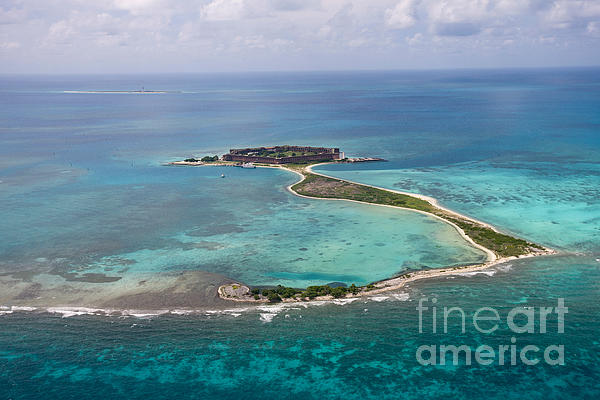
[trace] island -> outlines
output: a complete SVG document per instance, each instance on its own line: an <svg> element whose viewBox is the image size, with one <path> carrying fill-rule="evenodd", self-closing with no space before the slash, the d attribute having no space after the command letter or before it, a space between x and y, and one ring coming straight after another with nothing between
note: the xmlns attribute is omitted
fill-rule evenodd
<svg viewBox="0 0 600 400"><path fill-rule="evenodd" d="M63 93L68 94L153 94L182 93L179 91L154 90L146 90L143 88L140 90L64 90Z"/></svg>
<svg viewBox="0 0 600 400"><path fill-rule="evenodd" d="M185 165L189 166L216 165L238 166L260 164L261 166L304 165L327 162L350 163L385 161L383 158L369 157L363 157L347 158L344 152L341 152L339 148L281 145L282 146L261 147L234 149L230 149L229 153L225 154L221 157L208 155L198 158L195 156L182 160L169 162L168 165Z"/></svg>
<svg viewBox="0 0 600 400"><path fill-rule="evenodd" d="M221 298L234 301L253 302L285 302L349 298L398 289L410 282L417 280L485 269L497 264L518 258L555 254L555 250L501 232L491 225L443 207L433 198L427 196L403 192L354 182L329 176L312 170L315 165L328 163L349 162L384 161L378 158L348 158L337 148L284 145L280 146L233 149L219 159L209 156L199 159L193 158L169 163L173 165L225 165L282 168L299 175L300 180L287 188L292 194L306 198L356 202L388 207L404 209L429 215L451 225L467 241L487 254L487 262L480 264L409 272L363 286L352 285L348 287L335 285L310 286L303 289L280 286L265 288L251 288L241 283L233 283L219 287L218 292Z"/></svg>

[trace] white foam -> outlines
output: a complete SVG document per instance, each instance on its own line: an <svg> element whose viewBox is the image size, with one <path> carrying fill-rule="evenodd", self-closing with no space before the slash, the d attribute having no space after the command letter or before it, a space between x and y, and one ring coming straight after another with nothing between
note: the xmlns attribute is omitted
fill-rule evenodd
<svg viewBox="0 0 600 400"><path fill-rule="evenodd" d="M302 304L290 303L291 304L286 304L268 305L255 307L258 311L263 311L260 315L260 320L264 322L271 322L275 316L285 310L298 310L301 308L297 306Z"/></svg>
<svg viewBox="0 0 600 400"><path fill-rule="evenodd" d="M161 315L170 313L170 310L127 310L122 313L122 315L126 315L131 316L142 319L150 318Z"/></svg>
<svg viewBox="0 0 600 400"><path fill-rule="evenodd" d="M457 273L453 274L456 275L470 277L480 274L486 275L490 277L491 277L495 275L497 271L495 270L486 270L484 271L477 271Z"/></svg>
<svg viewBox="0 0 600 400"><path fill-rule="evenodd" d="M271 322L273 319L277 314L275 313L260 313L260 320L267 323Z"/></svg>
<svg viewBox="0 0 600 400"><path fill-rule="evenodd" d="M397 300L402 301L407 301L410 297L411 296L407 293L395 293L391 295Z"/></svg>
<svg viewBox="0 0 600 400"><path fill-rule="evenodd" d="M221 310L208 310L186 309L177 309L169 310L168 313L174 315L183 315L200 314L204 313L206 315L232 315L236 317L242 315L240 314L249 310L249 308L237 308ZM164 310L161 310L157 315L162 314Z"/></svg>
<svg viewBox="0 0 600 400"><path fill-rule="evenodd" d="M507 264L505 265L500 265L496 267L496 270L500 272L507 272L511 270L512 268L512 264Z"/></svg>
<svg viewBox="0 0 600 400"><path fill-rule="evenodd" d="M264 311L268 313L276 313L276 314L282 311L286 308L294 308L292 307L288 307L283 304L279 304L281 305L261 306L260 306L256 308L260 311Z"/></svg>
<svg viewBox="0 0 600 400"><path fill-rule="evenodd" d="M37 309L35 307L19 306L12 306L11 309L13 311L33 311Z"/></svg>
<svg viewBox="0 0 600 400"><path fill-rule="evenodd" d="M376 296L368 298L373 301L380 302L384 301L390 298L388 297L390 296Z"/></svg>
<svg viewBox="0 0 600 400"><path fill-rule="evenodd" d="M46 309L47 312L52 313L61 314L63 318L66 318L74 316L83 315L91 315L100 313L104 314L104 310L81 307L51 307Z"/></svg>
<svg viewBox="0 0 600 400"><path fill-rule="evenodd" d="M174 315L189 315L195 313L195 311L193 310L179 310L175 309L177 310L170 310L170 313Z"/></svg>
<svg viewBox="0 0 600 400"><path fill-rule="evenodd" d="M359 299L357 298L346 298L342 299L338 299L331 301L335 304L340 305L344 305L349 304Z"/></svg>
<svg viewBox="0 0 600 400"><path fill-rule="evenodd" d="M245 312L249 309L247 308L236 308L232 309L226 309L222 311L225 313L236 313Z"/></svg>
<svg viewBox="0 0 600 400"><path fill-rule="evenodd" d="M306 308L308 308L310 306L321 306L332 303L330 301L322 300L311 300L310 302L304 303L299 303L301 304Z"/></svg>
<svg viewBox="0 0 600 400"><path fill-rule="evenodd" d="M161 314L153 313L131 313L127 315L129 315L137 318L144 319L151 318L159 315Z"/></svg>

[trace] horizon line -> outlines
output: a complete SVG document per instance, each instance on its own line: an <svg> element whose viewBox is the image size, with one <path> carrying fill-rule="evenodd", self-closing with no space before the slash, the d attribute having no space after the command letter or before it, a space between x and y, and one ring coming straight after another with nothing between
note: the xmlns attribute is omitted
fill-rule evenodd
<svg viewBox="0 0 600 400"><path fill-rule="evenodd" d="M132 72L23 72L4 72L0 71L0 76L56 76L75 75L79 76L86 75L215 75L238 74L289 73L348 73L371 72L422 72L467 71L502 71L511 70L515 71L520 70L560 70L583 69L595 69L600 68L600 65L575 65L573 66L521 66L499 67L453 67L431 68L396 68L380 69L376 68L354 69L300 69L296 70L290 69L238 70L190 71Z"/></svg>

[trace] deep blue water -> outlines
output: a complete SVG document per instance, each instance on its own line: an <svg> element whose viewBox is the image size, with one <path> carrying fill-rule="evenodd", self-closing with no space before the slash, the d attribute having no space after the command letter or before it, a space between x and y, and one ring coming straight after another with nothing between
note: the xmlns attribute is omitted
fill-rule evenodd
<svg viewBox="0 0 600 400"><path fill-rule="evenodd" d="M0 280L2 284L0 326L0 398L348 398L543 398L594 399L600 395L599 341L600 255L600 69L540 70L146 76L4 77L0 78L0 215ZM364 281L407 268L433 267L476 260L479 255L429 220L329 202L307 201L290 196L283 188L297 178L281 171L167 168L160 163L193 155L220 154L233 146L298 143L341 147L349 155L385 157L388 163L321 167L326 173L377 185L432 195L448 206L494 224L504 230L561 250L562 256L510 262L483 273L417 283L401 291L344 304L255 308L206 304L211 309L189 315L164 315L141 318L86 315L68 317L40 311L10 313L10 306L100 306L105 297L125 293L143 281L161 288L157 275L202 270L213 275L197 282L203 289L226 277L243 280ZM503 322L493 334L481 334L468 325L465 334L451 324L449 334L419 333L416 306L420 297L437 298L438 307L462 306L469 318L478 307L495 307L503 317L513 306L554 306L561 297L569 308L563 333L557 333L555 315L548 316L548 332L524 333L514 334ZM564 344L566 365L493 365L421 366L415 359L415 350L423 344L510 345L513 336L517 346ZM66 94L65 90L133 90L141 88L177 92L157 95ZM65 276L87 273L121 277L120 281L105 283L65 281Z"/></svg>

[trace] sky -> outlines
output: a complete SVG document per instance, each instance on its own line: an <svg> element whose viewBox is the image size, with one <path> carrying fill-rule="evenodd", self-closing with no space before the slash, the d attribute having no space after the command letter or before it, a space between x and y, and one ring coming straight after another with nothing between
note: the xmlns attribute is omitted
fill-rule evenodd
<svg viewBox="0 0 600 400"><path fill-rule="evenodd" d="M600 65L600 0L179 0L0 0L0 73L130 73L304 70L423 69L582 66Z"/></svg>

